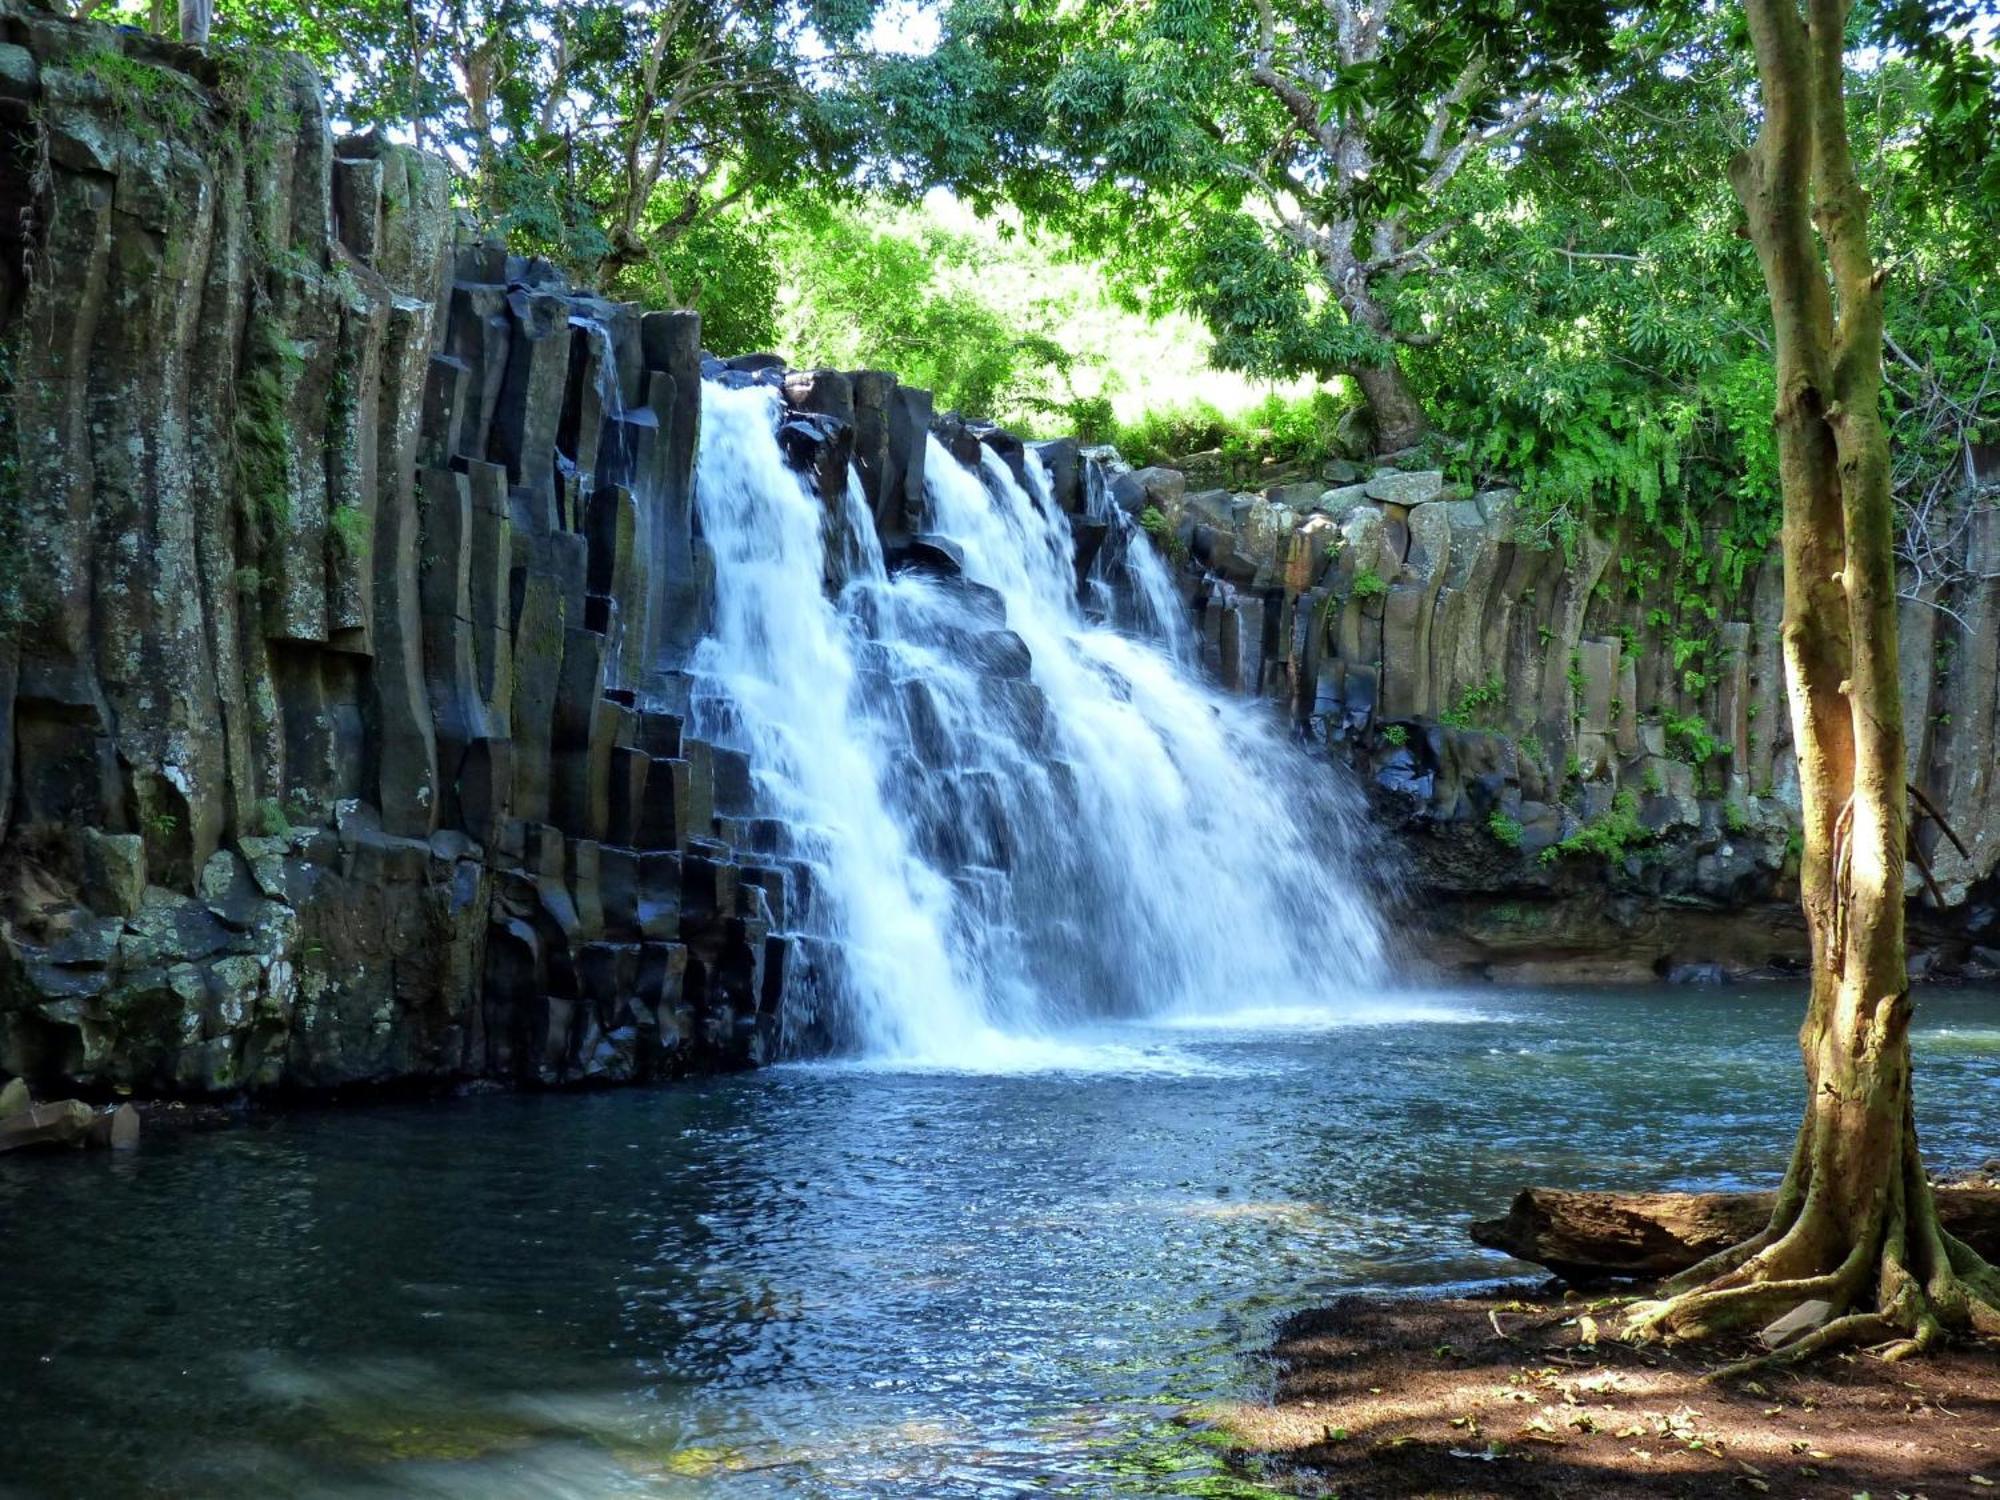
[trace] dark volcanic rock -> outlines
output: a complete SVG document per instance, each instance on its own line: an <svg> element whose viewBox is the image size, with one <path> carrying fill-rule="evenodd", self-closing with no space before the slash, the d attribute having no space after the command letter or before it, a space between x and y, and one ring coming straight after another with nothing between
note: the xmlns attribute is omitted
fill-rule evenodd
<svg viewBox="0 0 2000 1500"><path fill-rule="evenodd" d="M558 1085L734 1066L768 1054L785 962L768 925L802 900L766 862L753 911L739 916L735 852L714 835L742 824L770 852L783 836L755 822L748 762L684 735L685 660L709 619L713 573L695 526L693 471L704 374L786 391L788 451L823 483L844 482L851 441L901 532L921 499L927 395L827 371L789 377L776 355L707 361L693 313L650 313L570 291L554 268L460 237L444 165L374 135L334 141L316 79L286 61L275 108L246 123L202 53L0 2L0 113L37 122L49 147L33 284L0 287L0 330L12 355L11 432L35 434L0 500L19 524L18 584L28 626L0 631L0 1078L22 1074L42 1092L229 1094L480 1079ZM122 50L203 105L186 124L134 112L79 83L71 61L90 49Z"/></svg>

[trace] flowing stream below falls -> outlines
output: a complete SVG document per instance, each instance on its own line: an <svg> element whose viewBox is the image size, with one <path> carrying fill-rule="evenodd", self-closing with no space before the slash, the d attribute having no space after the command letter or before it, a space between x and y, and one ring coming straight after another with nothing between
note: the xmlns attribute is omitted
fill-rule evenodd
<svg viewBox="0 0 2000 1500"><path fill-rule="evenodd" d="M84 1497L451 1497L455 1500L592 1500L608 1496L954 1497L1256 1494L1177 1413L1201 1402L1256 1394L1264 1378L1255 1356L1283 1311L1353 1289L1441 1285L1527 1269L1471 1248L1463 1224L1526 1182L1695 1188L1770 1181L1795 1128L1798 992L1779 985L1750 991L1432 994L1200 1022L1123 1022L1061 1033L1067 1068L980 1074L853 1063L785 1066L730 1079L585 1096L512 1096L296 1113L217 1133L156 1138L132 1156L0 1158L0 1494L14 1500ZM1988 1159L2000 1089L2000 1018L1993 993L1922 991L1915 1039L1920 1115L1932 1167L1963 1171Z"/></svg>

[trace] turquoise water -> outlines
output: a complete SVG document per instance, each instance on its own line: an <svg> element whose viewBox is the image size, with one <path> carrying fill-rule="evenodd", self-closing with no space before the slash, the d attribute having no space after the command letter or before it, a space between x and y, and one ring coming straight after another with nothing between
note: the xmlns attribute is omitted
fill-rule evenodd
<svg viewBox="0 0 2000 1500"><path fill-rule="evenodd" d="M1524 1272L1468 1244L1462 1226L1528 1181L1582 1186L1707 1187L1770 1182L1797 1113L1796 993L1664 990L1646 992L1409 995L1339 1025L1307 1012L1185 1027L1131 1026L1064 1038L1065 1070L985 1074L794 1066L712 1083L590 1096L506 1097L312 1111L148 1145L132 1157L0 1159L0 1496L76 1496L954 1496L1256 1493L1173 1416L1195 1402L1254 1392L1274 1318L1349 1288L1433 1286ZM2000 1155L2000 993L1924 991L1919 1008L1919 1101L1930 1161L1948 1172Z"/></svg>

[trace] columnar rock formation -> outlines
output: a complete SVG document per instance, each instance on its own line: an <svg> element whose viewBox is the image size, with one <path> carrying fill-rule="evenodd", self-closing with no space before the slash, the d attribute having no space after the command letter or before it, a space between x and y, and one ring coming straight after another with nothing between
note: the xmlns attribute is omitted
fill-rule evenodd
<svg viewBox="0 0 2000 1500"><path fill-rule="evenodd" d="M778 1046L787 969L804 961L786 936L787 904L807 896L753 812L744 759L686 733L687 661L710 608L711 573L691 507L703 356L693 314L647 313L570 293L547 269L475 242L453 219L440 166L376 138L333 139L316 79L296 64L221 57L0 2L0 149L32 170L6 174L0 494L6 581L0 648L0 1071L89 1088L214 1093L433 1079L568 1083L749 1064ZM929 398L881 374L793 378L792 461L844 479L850 442L884 534L902 535L921 490Z"/></svg>
<svg viewBox="0 0 2000 1500"><path fill-rule="evenodd" d="M310 71L272 58L210 54L0 1L0 179L0 1073L88 1093L316 1090L396 1082L580 1083L745 1065L834 1034L811 998L830 957L800 935L813 881L755 805L745 757L691 734L690 657L712 618L714 574L693 494L703 378L764 384L783 392L782 451L832 505L852 468L891 562L952 572L951 544L923 534L927 439L975 466L984 447L1025 477L1018 439L932 413L930 396L879 372L787 372L773 356L705 357L696 318L601 302L484 243L455 219L439 165L375 137L335 140ZM1176 554L1209 671L1228 689L1272 699L1311 739L1364 766L1431 927L1460 962L1494 972L1641 975L1680 959L1764 962L1787 954L1791 764L1775 642L1780 590L1774 561L1695 609L1643 538L1581 536L1570 551L1520 541L1509 492L1458 493L1436 472L1350 464L1260 493L1194 492L1170 470L1122 471L1109 498ZM1927 831L1947 908L1931 924L1957 964L2000 968L2000 923L1989 895L2000 839L1992 766L2000 536L1987 509L1968 528L1963 582L1905 617L1906 695L1925 787L1968 841L1963 858ZM1065 442L1040 451L1075 534L1086 600L1118 613L1109 567L1140 532L1099 500L1091 462Z"/></svg>
<svg viewBox="0 0 2000 1500"><path fill-rule="evenodd" d="M1212 669L1227 686L1276 699L1310 737L1357 761L1373 781L1379 817L1405 832L1404 864L1430 954L1494 975L1632 978L1693 963L1736 969L1781 967L1804 950L1787 868L1798 797L1778 639L1783 593L1776 549L1732 588L1692 583L1695 559L1672 556L1633 524L1560 544L1523 539L1514 491L1457 489L1435 470L1335 461L1321 474L1248 492L1194 490L1174 471L1144 470L1117 479L1114 493L1187 555L1185 577ZM2000 600L2000 515L1989 498L1974 501L1954 584L1931 584L1903 607L1904 697L1918 784L1965 842L1963 855L1930 821L1920 831L1943 905L1912 880L1920 960L1953 972L2000 972L2000 806L1993 783Z"/></svg>

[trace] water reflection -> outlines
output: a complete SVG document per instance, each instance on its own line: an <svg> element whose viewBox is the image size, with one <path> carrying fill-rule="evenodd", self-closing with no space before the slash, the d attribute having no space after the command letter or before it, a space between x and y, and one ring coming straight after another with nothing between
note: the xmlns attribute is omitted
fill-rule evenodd
<svg viewBox="0 0 2000 1500"><path fill-rule="evenodd" d="M1699 1186L1768 1181L1795 1115L1795 996L1677 991L1646 994L1430 997L1361 1025L1314 1028L1298 1014L1126 1030L1072 1039L1102 1067L992 1076L805 1067L665 1091L328 1111L146 1146L134 1159L0 1160L0 1496L583 1496L1257 1494L1178 1413L1243 1390L1277 1313L1355 1285L1441 1284L1507 1271L1464 1241L1463 1222L1529 1179L1585 1186ZM1988 994L1925 994L1920 1006L1919 1099L1932 1163L1963 1170L1999 1153L1983 1125L2000 1073L2000 1012ZM1123 1066L1120 1051L1182 1058L1174 1070Z"/></svg>

